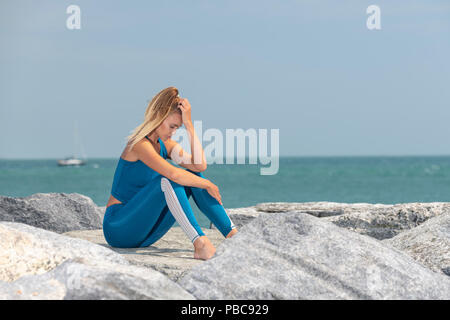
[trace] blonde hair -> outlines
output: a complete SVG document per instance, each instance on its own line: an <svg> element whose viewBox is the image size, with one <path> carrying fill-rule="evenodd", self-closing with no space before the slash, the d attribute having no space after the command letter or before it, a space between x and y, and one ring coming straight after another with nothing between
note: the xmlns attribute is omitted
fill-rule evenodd
<svg viewBox="0 0 450 320"><path fill-rule="evenodd" d="M152 134L170 114L177 112L181 114L181 110L177 107L180 100L178 88L174 87L169 87L162 90L152 98L145 112L144 122L133 130L132 134L127 137L127 145L128 151L132 149L136 143L143 139L147 135Z"/></svg>

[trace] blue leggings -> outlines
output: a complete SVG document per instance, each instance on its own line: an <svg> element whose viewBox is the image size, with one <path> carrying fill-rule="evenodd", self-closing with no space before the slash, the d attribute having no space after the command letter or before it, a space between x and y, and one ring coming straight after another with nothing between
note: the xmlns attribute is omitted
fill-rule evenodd
<svg viewBox="0 0 450 320"><path fill-rule="evenodd" d="M190 240L194 242L198 237L205 235L198 224L189 202L191 194L197 206L218 229L224 237L235 227L222 205L204 189L180 185L158 174L134 196L129 202L114 204L107 208L103 220L103 230L104 236L109 245L113 247L129 248L150 246L162 237L172 226L177 221ZM203 173L186 170L203 178Z"/></svg>

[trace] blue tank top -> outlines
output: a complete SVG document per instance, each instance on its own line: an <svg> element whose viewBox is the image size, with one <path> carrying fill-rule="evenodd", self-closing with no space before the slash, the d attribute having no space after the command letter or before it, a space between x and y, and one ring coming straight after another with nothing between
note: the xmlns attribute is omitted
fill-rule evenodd
<svg viewBox="0 0 450 320"><path fill-rule="evenodd" d="M114 197L123 203L127 203L135 194L151 180L160 174L153 170L140 160L132 161L125 160L120 156L114 175L111 193ZM160 146L160 155L165 159L167 159L167 151L163 142L160 138L158 138ZM145 137L150 141L147 136Z"/></svg>

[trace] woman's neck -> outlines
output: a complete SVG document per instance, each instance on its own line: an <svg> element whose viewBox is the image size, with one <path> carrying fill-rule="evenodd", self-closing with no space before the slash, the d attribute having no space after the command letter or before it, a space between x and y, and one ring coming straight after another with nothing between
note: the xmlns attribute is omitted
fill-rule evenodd
<svg viewBox="0 0 450 320"><path fill-rule="evenodd" d="M154 144L158 144L158 135L157 137L156 133L151 134L153 135L147 135L147 136Z"/></svg>

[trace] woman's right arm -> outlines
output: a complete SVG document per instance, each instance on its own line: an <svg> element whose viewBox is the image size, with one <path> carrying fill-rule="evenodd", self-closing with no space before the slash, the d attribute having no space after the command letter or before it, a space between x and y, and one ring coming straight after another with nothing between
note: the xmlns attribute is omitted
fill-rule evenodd
<svg viewBox="0 0 450 320"><path fill-rule="evenodd" d="M198 176L186 170L175 167L176 171L173 177L173 181L181 185L188 186L198 187L199 188L206 189L208 193L218 201L222 205L223 205L219 191L218 187L209 180Z"/></svg>
<svg viewBox="0 0 450 320"><path fill-rule="evenodd" d="M207 179L198 176L186 170L176 167L174 167L175 169L171 180L181 185L186 186L190 186L199 188L206 189L210 186L211 182Z"/></svg>
<svg viewBox="0 0 450 320"><path fill-rule="evenodd" d="M200 177L185 170L172 165L158 154L148 140L144 139L134 145L133 151L137 154L138 158L148 166L165 177L174 182L184 186L191 186L207 190L209 194L215 198L222 205L221 197L217 186L213 184L210 180Z"/></svg>

